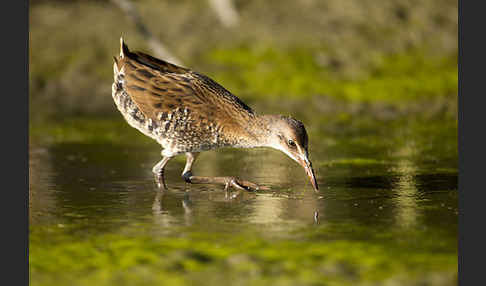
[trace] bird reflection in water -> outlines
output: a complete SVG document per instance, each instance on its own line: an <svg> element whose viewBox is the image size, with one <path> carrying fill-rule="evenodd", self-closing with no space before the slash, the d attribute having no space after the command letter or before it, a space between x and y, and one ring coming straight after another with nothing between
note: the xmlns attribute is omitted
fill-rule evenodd
<svg viewBox="0 0 486 286"><path fill-rule="evenodd" d="M164 191L157 190L155 194L154 200L152 206L152 210L154 217L157 221L157 222L163 226L170 226L171 222L175 222L175 219L168 210L164 209L163 204L163 200L164 196L168 190L162 190ZM190 199L189 190L186 190L183 198L181 204L184 210L184 225L191 225L191 218L193 210L193 203Z"/></svg>

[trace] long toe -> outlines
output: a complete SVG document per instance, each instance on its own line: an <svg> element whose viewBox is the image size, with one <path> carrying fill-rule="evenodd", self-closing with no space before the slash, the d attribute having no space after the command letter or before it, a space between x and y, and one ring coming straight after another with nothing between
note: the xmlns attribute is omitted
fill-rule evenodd
<svg viewBox="0 0 486 286"><path fill-rule="evenodd" d="M252 182L233 177L231 181L231 185L237 189L249 191L269 190L269 188L261 186L258 185Z"/></svg>

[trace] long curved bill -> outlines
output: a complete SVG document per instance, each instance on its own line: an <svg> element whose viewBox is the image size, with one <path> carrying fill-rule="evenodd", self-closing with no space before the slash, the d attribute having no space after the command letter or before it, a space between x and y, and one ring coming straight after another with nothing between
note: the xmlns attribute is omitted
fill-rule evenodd
<svg viewBox="0 0 486 286"><path fill-rule="evenodd" d="M305 157L301 157L303 158L299 158L299 162L302 167L304 168L307 175L308 176L315 191L318 191L318 185L315 176L314 171L312 167L312 163Z"/></svg>

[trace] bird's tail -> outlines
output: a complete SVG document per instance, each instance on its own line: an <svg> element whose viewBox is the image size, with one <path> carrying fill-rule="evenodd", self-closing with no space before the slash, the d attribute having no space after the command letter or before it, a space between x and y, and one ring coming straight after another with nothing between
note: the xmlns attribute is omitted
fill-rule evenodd
<svg viewBox="0 0 486 286"><path fill-rule="evenodd" d="M123 59L126 55L130 53L130 52L127 45L125 43L122 36L121 38L120 36L120 58Z"/></svg>
<svg viewBox="0 0 486 286"><path fill-rule="evenodd" d="M128 47L125 43L122 37L120 39L120 54L118 58L115 58L115 63L120 70L120 65L124 65L120 62L127 61L134 61L138 63L160 71L166 73L166 72L175 73L183 73L188 72L188 69L151 56L142 52L137 51L131 52Z"/></svg>
<svg viewBox="0 0 486 286"><path fill-rule="evenodd" d="M130 51L128 47L125 43L122 36L121 38L120 36L120 52L119 57L114 56L113 58L114 60L114 71L115 81L117 81L117 77L120 72L121 65L122 65L121 61L130 54Z"/></svg>

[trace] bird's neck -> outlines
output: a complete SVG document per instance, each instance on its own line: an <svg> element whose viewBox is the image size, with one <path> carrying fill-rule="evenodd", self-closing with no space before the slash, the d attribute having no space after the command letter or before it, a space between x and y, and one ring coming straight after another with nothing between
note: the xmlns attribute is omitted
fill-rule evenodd
<svg viewBox="0 0 486 286"><path fill-rule="evenodd" d="M273 133L275 129L275 125L277 124L279 117L278 115L256 115L255 117L251 118L245 128L246 132L244 138L241 138L242 147L250 148L261 147L271 147L272 143Z"/></svg>

